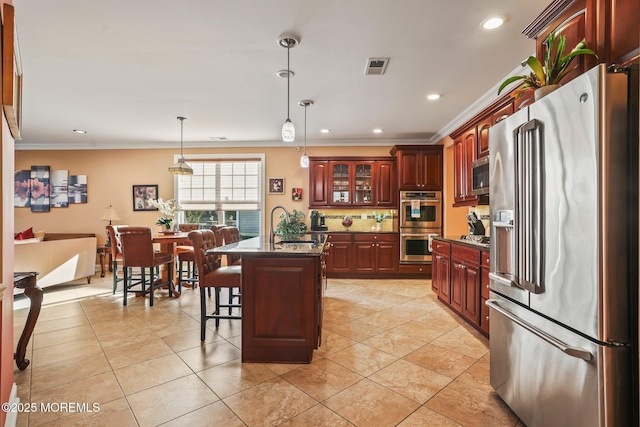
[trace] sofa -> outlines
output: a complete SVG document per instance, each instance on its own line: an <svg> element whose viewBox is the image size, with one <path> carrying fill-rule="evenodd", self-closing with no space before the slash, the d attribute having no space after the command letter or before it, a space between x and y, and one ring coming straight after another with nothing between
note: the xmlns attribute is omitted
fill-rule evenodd
<svg viewBox="0 0 640 427"><path fill-rule="evenodd" d="M82 278L87 278L87 283L90 283L91 277L96 273L96 259L97 241L95 234L81 233L47 233L42 240L37 238L14 241L14 272L21 272L38 271L37 285L42 288L68 282ZM16 294L23 291L16 289Z"/></svg>

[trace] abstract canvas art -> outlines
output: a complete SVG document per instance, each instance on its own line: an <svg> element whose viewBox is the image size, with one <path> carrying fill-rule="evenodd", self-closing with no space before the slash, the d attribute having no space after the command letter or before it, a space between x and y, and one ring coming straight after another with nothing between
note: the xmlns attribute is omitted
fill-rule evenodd
<svg viewBox="0 0 640 427"><path fill-rule="evenodd" d="M50 178L51 192L50 201L51 207L68 207L68 181L69 177L68 170L54 170L50 172Z"/></svg>
<svg viewBox="0 0 640 427"><path fill-rule="evenodd" d="M50 180L50 166L32 166L30 174L30 204L32 212L50 212L50 195L51 191Z"/></svg>

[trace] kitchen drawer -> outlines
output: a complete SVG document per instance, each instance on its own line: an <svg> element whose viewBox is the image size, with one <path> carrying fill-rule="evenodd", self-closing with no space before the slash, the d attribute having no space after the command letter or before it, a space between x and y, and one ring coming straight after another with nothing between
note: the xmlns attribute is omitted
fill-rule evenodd
<svg viewBox="0 0 640 427"><path fill-rule="evenodd" d="M377 234L379 233L361 233L355 234L353 236L355 242L396 242L398 238L397 234L387 233Z"/></svg>
<svg viewBox="0 0 640 427"><path fill-rule="evenodd" d="M339 233L335 234L329 234L327 238L327 241L332 242L351 242L352 240L352 236L354 235L347 233Z"/></svg>
<svg viewBox="0 0 640 427"><path fill-rule="evenodd" d="M451 244L440 240L434 239L432 242L432 252L437 252L442 254L446 254L447 256L450 254Z"/></svg>
<svg viewBox="0 0 640 427"><path fill-rule="evenodd" d="M486 268L489 269L490 267L490 252L488 251L483 251L485 250L481 251L481 264L482 268Z"/></svg>
<svg viewBox="0 0 640 427"><path fill-rule="evenodd" d="M427 275L431 274L431 264L399 264L399 273L419 274L423 274Z"/></svg>
<svg viewBox="0 0 640 427"><path fill-rule="evenodd" d="M472 248L462 245L453 245L451 254L452 258L459 260L468 262L471 265L480 266L480 250Z"/></svg>

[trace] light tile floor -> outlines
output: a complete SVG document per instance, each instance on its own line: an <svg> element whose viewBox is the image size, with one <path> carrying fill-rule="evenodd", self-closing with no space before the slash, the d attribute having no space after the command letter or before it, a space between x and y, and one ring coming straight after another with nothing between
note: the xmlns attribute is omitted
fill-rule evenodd
<svg viewBox="0 0 640 427"><path fill-rule="evenodd" d="M85 281L46 289L43 308L26 354L31 363L25 371L14 370L20 401L35 403L38 411L18 414L18 426L58 425L65 426L103 425L108 426L255 426L272 425L295 426L524 426L489 386L488 341L435 298L427 280L328 280L322 346L314 354L312 364L240 364L241 322L224 321L218 330L210 320L205 343L199 341L199 292L186 289L179 299L169 298L166 291L157 292L154 308L149 306L148 298L130 298L129 307L122 307L122 292L112 295L110 274L103 278L95 276L89 286ZM98 412L42 411L40 405L68 403L98 403ZM16 299L14 335L16 343L26 320L28 299Z"/></svg>

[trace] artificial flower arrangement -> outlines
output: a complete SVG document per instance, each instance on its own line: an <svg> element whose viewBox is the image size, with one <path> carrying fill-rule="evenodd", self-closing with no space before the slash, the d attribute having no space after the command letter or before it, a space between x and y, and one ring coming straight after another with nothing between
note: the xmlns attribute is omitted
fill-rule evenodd
<svg viewBox="0 0 640 427"><path fill-rule="evenodd" d="M387 213L381 213L379 214L375 212L377 211L373 211L372 215L376 222L379 223L380 223L387 218Z"/></svg>
<svg viewBox="0 0 640 427"><path fill-rule="evenodd" d="M176 204L175 199L170 199L165 202L161 197L156 200L152 200L150 203L155 207L163 214L163 217L158 218L156 225L160 225L165 227L166 231L170 231L176 214L182 210L182 208Z"/></svg>

